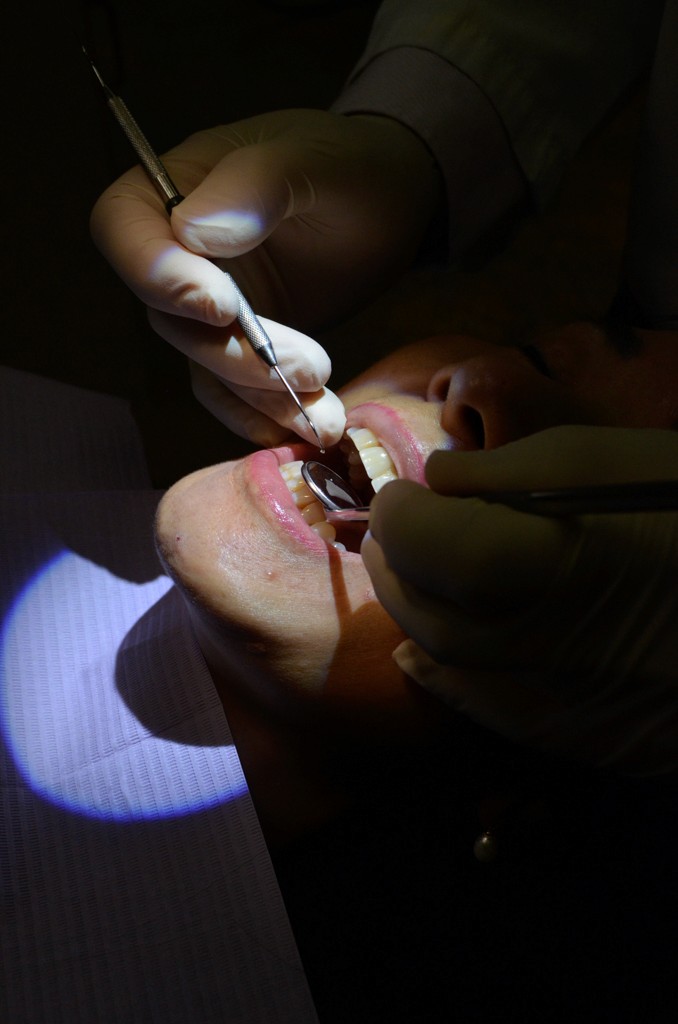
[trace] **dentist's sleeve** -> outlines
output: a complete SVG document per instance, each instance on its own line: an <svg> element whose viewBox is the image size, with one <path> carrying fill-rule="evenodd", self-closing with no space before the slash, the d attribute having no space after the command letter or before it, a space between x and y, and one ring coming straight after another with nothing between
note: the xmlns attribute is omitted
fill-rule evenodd
<svg viewBox="0 0 678 1024"><path fill-rule="evenodd" d="M631 202L624 265L624 283L614 310L620 318L639 327L675 330L678 326L678 163L678 63L675 56L678 43L678 0L667 0L654 62L639 142L636 172Z"/></svg>
<svg viewBox="0 0 678 1024"><path fill-rule="evenodd" d="M451 252L460 253L527 198L540 206L552 196L567 165L586 138L650 63L663 7L661 0L640 4L633 0L572 0L564 5L541 0L456 0L386 0L379 9L365 50L332 109L344 114L367 113L385 115L403 123L422 138L435 157L445 179Z"/></svg>

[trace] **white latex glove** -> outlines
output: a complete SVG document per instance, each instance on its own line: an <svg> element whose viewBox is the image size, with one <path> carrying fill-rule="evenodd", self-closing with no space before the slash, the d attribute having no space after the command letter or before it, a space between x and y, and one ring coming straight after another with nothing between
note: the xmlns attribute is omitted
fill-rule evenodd
<svg viewBox="0 0 678 1024"><path fill-rule="evenodd" d="M246 436L269 443L274 421L288 428L294 408L289 397L280 402L281 384L232 329L237 307L234 291L214 261L223 260L258 316L274 318L267 325L283 371L304 401L313 403L313 417L326 445L337 440L344 426L337 398L322 392L330 371L330 361L318 344L279 325L288 322L307 329L348 314L412 260L439 199L438 171L425 146L407 129L388 118L338 115L320 110L279 111L195 134L162 158L185 200L174 209L170 220L158 195L141 168L134 168L109 187L94 207L91 223L93 238L122 279L150 307L153 328L211 374L196 372L196 393L220 419ZM264 417L247 411L242 400Z"/></svg>
<svg viewBox="0 0 678 1024"><path fill-rule="evenodd" d="M452 497L492 490L553 487L678 478L678 434L668 431L569 426L553 428L488 452L434 452L426 468L431 491L407 481L390 483L376 496L362 553L380 601L411 638L394 651L394 659L407 674L456 709L512 739L637 774L669 772L678 768L678 512L648 512L553 518L528 514L472 497Z"/></svg>
<svg viewBox="0 0 678 1024"><path fill-rule="evenodd" d="M150 309L148 313L151 324L160 335L188 356L193 392L203 406L234 432L266 447L280 443L292 431L317 446L317 440L306 420L276 375L255 353L236 322L225 330L200 323L193 323ZM325 350L316 342L299 332L260 316L259 321L271 339L281 369L297 394L318 432L324 447L335 444L344 432L346 416L341 399L321 383L330 376L331 362Z"/></svg>

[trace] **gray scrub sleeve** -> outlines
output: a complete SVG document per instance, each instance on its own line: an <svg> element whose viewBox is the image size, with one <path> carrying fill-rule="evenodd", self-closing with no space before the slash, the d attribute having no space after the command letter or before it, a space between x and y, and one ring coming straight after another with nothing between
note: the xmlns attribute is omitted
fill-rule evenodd
<svg viewBox="0 0 678 1024"><path fill-rule="evenodd" d="M418 133L435 155L446 182L451 235L462 248L514 202L526 186L538 207L551 197L565 169L583 141L651 63L663 7L661 0L496 0L387 0L379 8L364 52L332 109L341 113L371 113L394 117Z"/></svg>

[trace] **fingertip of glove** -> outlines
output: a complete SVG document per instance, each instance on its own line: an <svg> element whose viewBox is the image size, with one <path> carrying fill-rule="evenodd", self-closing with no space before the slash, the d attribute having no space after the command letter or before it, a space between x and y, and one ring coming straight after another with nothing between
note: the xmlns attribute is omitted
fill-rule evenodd
<svg viewBox="0 0 678 1024"><path fill-rule="evenodd" d="M435 662L424 652L414 640L406 639L399 644L392 653L392 658L401 670L412 679L421 683L423 678L433 669L437 667Z"/></svg>

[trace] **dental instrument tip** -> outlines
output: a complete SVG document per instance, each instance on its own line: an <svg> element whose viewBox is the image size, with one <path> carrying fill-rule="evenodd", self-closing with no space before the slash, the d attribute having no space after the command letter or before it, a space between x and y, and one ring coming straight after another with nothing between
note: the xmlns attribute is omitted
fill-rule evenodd
<svg viewBox="0 0 678 1024"><path fill-rule="evenodd" d="M317 441L318 447L323 451L323 446L320 437L316 428L308 413L304 408L299 398L290 385L276 362L273 364L273 368L307 422L311 429Z"/></svg>
<svg viewBox="0 0 678 1024"><path fill-rule="evenodd" d="M318 446L320 450L321 454L325 454L325 450L317 430L312 420L304 409L304 415L316 439Z"/></svg>
<svg viewBox="0 0 678 1024"><path fill-rule="evenodd" d="M105 95L109 98L112 96L112 92L107 85L89 53L84 43L81 43L81 49L91 68L97 80Z"/></svg>

